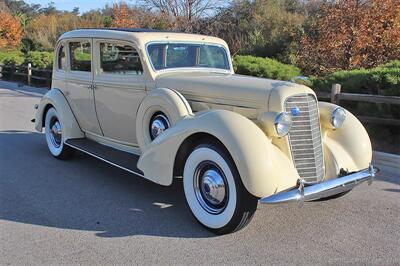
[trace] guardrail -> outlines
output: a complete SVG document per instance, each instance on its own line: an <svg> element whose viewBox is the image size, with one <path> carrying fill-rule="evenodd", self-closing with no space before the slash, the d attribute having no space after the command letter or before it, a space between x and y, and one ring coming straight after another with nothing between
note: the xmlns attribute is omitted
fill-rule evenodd
<svg viewBox="0 0 400 266"><path fill-rule="evenodd" d="M0 65L0 78L4 77L12 81L23 81L30 85L35 82L40 82L44 84L50 88L51 86L52 74L52 70L46 69L33 68L30 63L26 66L22 65L18 66L13 65L7 66Z"/></svg>
<svg viewBox="0 0 400 266"><path fill-rule="evenodd" d="M400 105L400 97L396 96L391 96L371 95L367 94L345 93L341 93L341 84L333 84L330 92L324 92L316 91L318 98L326 99L330 99L330 102L337 104L344 100L347 101L365 102L374 103L380 103L387 104ZM400 126L400 120L396 119L388 118L383 118L364 116L356 116L361 121L367 123L380 124L387 125Z"/></svg>

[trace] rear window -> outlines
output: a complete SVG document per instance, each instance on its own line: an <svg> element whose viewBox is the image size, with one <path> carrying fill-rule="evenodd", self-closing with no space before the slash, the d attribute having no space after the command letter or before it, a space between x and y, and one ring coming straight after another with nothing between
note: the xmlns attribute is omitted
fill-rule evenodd
<svg viewBox="0 0 400 266"><path fill-rule="evenodd" d="M58 52L58 70L65 70L66 64L66 59L65 46L63 45L61 45Z"/></svg>
<svg viewBox="0 0 400 266"><path fill-rule="evenodd" d="M80 71L91 72L91 47L90 42L84 42L86 41L82 42L71 42L69 43L70 55L70 59L71 71Z"/></svg>

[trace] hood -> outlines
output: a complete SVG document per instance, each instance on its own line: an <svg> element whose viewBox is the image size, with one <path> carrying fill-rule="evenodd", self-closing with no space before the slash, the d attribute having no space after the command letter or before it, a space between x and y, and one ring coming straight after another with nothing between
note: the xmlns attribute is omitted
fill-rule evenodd
<svg viewBox="0 0 400 266"><path fill-rule="evenodd" d="M254 77L228 73L178 72L159 74L155 80L157 88L170 88L178 91L190 102L198 102L224 106L231 106L256 109L260 111L267 111L271 93L275 91L280 91L281 87L285 91L284 95L294 93L304 92L301 88L307 89L307 92L312 90L306 87L289 82ZM274 93L279 95L282 93Z"/></svg>

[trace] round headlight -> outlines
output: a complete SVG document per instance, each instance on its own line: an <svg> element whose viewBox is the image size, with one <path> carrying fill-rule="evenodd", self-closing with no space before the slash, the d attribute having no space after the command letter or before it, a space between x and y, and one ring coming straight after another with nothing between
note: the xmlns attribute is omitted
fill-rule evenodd
<svg viewBox="0 0 400 266"><path fill-rule="evenodd" d="M332 112L331 117L331 123L334 129L340 128L343 124L346 118L346 113L345 109L341 108L342 107L338 107Z"/></svg>
<svg viewBox="0 0 400 266"><path fill-rule="evenodd" d="M288 134L292 125L292 122L291 117L288 113L284 112L282 112L277 115L275 119L275 126L276 132L278 136L282 137Z"/></svg>

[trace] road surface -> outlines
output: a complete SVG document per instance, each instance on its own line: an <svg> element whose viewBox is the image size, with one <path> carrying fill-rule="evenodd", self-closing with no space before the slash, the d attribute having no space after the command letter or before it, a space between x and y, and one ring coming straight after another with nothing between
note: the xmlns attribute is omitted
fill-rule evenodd
<svg viewBox="0 0 400 266"><path fill-rule="evenodd" d="M232 264L236 265L251 264L351 264L400 265L400 176L395 170L383 167L381 173L372 185L362 184L344 197L331 201L307 203L300 209L295 205L259 206L254 219L248 227L239 232L224 236L215 236L198 225L186 205L181 182L175 182L172 187L161 187L79 152L69 161L56 160L48 153L43 134L34 132L33 124L29 121L34 117L33 105L40 101L40 91L27 88L19 88L12 84L0 81L0 265L114 264Z"/></svg>

